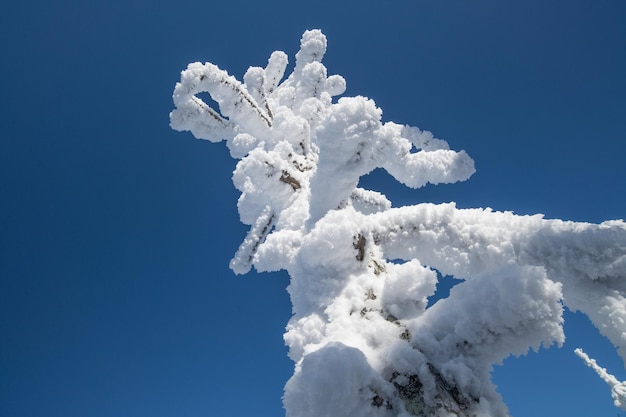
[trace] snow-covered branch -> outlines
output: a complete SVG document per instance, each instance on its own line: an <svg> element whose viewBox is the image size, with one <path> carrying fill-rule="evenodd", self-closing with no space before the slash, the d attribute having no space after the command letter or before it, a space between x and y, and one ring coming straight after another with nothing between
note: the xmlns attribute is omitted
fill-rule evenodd
<svg viewBox="0 0 626 417"><path fill-rule="evenodd" d="M190 63L175 88L171 127L211 141L225 140L232 156L240 160L232 176L235 187L242 193L237 205L241 221L251 227L230 265L234 272L288 270L291 280L288 289L294 309L284 337L295 366L294 376L286 383L284 400L287 416L508 416L508 411L489 378L492 365L510 356L564 341L562 305L586 313L626 360L626 223L612 220L597 225L544 219L541 215L523 216L486 209L457 209L454 203L393 208L384 194L359 188L359 178L380 167L409 187L465 181L474 173L473 160L463 151L451 150L448 143L419 128L382 121L382 110L370 99L362 96L333 99L345 91L345 80L339 75L329 75L321 61L326 51L327 39L318 29L303 33L293 72L285 77L288 56L279 50L271 54L266 67L251 67L240 81L211 63ZM428 306L436 287L438 272L461 280L447 298ZM623 384L606 376L600 373L612 387L615 399L624 402ZM218 109L202 100L202 93L208 93Z"/></svg>
<svg viewBox="0 0 626 417"><path fill-rule="evenodd" d="M595 360L590 358L582 349L578 348L574 351L584 362L598 374L598 376L608 384L611 390L611 394L614 401L615 406L620 408L626 411L626 381L621 382L614 376L608 373L606 369L599 366Z"/></svg>

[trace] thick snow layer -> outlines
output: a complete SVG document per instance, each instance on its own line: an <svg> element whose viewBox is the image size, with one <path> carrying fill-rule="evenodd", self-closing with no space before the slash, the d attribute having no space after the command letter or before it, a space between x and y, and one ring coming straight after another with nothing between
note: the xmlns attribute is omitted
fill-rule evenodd
<svg viewBox="0 0 626 417"><path fill-rule="evenodd" d="M251 66L241 82L211 63L190 63L174 90L175 110L170 114L171 126L211 141L225 140L232 156L240 160L232 176L235 187L242 193L237 205L242 222L252 227L230 264L234 272L287 270L292 278L288 288L294 311L284 336L296 371L285 387L284 402L288 417L323 416L508 416L507 410L490 379L491 366L510 356L564 342L562 306L585 312L602 333L610 339L626 362L626 223L612 220L598 225L544 219L541 215L523 216L483 209L457 209L454 203L394 208L382 193L357 188L360 177L380 167L409 187L464 181L474 173L473 160L463 151L450 150L448 143L419 128L382 121L382 112L371 99L361 96L332 99L346 91L345 79L328 73L321 61L327 49L326 37L318 30L304 32L293 72L284 78L288 55L279 51L272 53L265 68ZM435 292L438 272L462 280L448 296L429 307L427 301ZM626 387L582 356L611 387L616 404L624 407ZM197 95L207 92L220 107L214 110Z"/></svg>

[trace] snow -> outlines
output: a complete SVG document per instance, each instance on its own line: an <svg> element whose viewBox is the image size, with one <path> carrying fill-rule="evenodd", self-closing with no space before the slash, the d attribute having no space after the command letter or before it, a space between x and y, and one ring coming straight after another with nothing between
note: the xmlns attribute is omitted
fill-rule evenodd
<svg viewBox="0 0 626 417"><path fill-rule="evenodd" d="M381 409L372 406L372 400L376 395L376 389L385 385L385 381L370 367L364 354L358 349L337 342L331 343L308 355L298 368L294 376L287 384L285 392L284 405L288 416L301 417L313 415L318 416L331 416L335 415L373 417L377 416L390 415L385 408ZM317 387L311 391L311 386Z"/></svg>
<svg viewBox="0 0 626 417"><path fill-rule="evenodd" d="M618 220L592 224L544 219L542 215L524 216L484 209L457 209L454 203L393 208L384 194L356 187L360 177L380 167L409 187L465 181L474 173L473 160L463 151L452 151L447 142L420 128L382 121L382 110L370 99L361 96L332 99L345 91L345 80L339 75L329 75L321 62L327 47L326 37L318 30L304 32L293 72L283 79L288 55L279 51L272 53L265 68L251 66L241 82L211 63L188 65L174 91L175 110L170 114L171 127L214 142L225 140L232 156L239 160L232 179L241 196L237 204L241 221L252 227L230 264L234 272L288 270L291 280L288 289L294 309L284 337L296 370L285 388L284 403L288 416L361 416L458 415L507 416L507 409L489 378L492 366L505 358L563 342L563 306L584 312L626 359L626 223ZM427 299L435 293L438 272L463 280L448 296L428 308ZM609 378L599 373L610 384L616 404L624 405L624 384ZM207 92L220 107L213 110L196 95Z"/></svg>
<svg viewBox="0 0 626 417"><path fill-rule="evenodd" d="M607 372L605 368L600 367L595 360L590 358L582 349L579 348L574 351L583 361L599 375L601 379L605 381L609 386L611 390L611 395L614 401L615 406L620 408L626 411L626 381L621 382L612 375Z"/></svg>

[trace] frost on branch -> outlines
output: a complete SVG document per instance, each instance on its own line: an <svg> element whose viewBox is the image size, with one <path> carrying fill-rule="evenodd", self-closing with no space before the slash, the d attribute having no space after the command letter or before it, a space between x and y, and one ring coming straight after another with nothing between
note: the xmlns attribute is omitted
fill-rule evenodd
<svg viewBox="0 0 626 417"><path fill-rule="evenodd" d="M446 142L419 128L382 121L382 112L371 99L359 96L333 99L346 90L343 77L329 74L321 61L326 50L326 38L319 30L305 31L292 73L285 77L288 55L279 51L272 53L265 67L250 67L241 82L213 64L190 63L175 88L171 127L211 141L225 140L232 156L239 159L232 182L241 193L238 205L241 222L252 226L230 264L234 272L287 270L292 280L288 288L294 309L284 337L295 366L294 376L286 383L284 400L287 416L508 416L507 410L490 379L491 367L508 356L564 342L562 306L586 313L626 360L626 223L612 220L598 225L543 219L542 215L522 216L485 209L458 210L454 204L423 204L395 209L383 194L358 187L360 177L380 167L409 187L464 181L474 173L473 160L463 151L451 151ZM438 273L462 280L446 298L428 307L428 298L435 293ZM206 92L219 107L213 108L199 97ZM624 387L613 384L614 394Z"/></svg>
<svg viewBox="0 0 626 417"><path fill-rule="evenodd" d="M608 373L605 369L598 366L595 360L588 357L588 355L581 349L579 348L574 351L581 359L599 375L601 379L605 381L611 387L611 393L615 406L620 408L626 411L626 381L621 382L612 375Z"/></svg>

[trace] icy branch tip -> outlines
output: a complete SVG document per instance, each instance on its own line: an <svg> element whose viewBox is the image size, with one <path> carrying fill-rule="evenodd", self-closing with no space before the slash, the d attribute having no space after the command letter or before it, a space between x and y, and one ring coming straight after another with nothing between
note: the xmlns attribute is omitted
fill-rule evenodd
<svg viewBox="0 0 626 417"><path fill-rule="evenodd" d="M591 368L608 384L611 389L611 395L614 401L615 406L624 410L626 410L626 381L621 382L614 376L608 373L606 369L599 366L595 360L590 358L581 348L577 348L574 352Z"/></svg>

